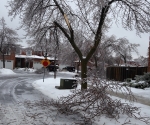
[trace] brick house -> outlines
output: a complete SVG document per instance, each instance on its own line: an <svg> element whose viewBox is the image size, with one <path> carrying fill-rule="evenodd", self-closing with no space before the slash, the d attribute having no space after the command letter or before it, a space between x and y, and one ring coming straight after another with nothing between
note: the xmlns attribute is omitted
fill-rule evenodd
<svg viewBox="0 0 150 125"><path fill-rule="evenodd" d="M5 68L11 69L18 68L27 68L25 67L30 68L39 69L43 67L41 63L41 59L42 60L44 59L43 55L41 51L35 51L34 49L30 48L22 48L18 50L13 49L12 48L8 54L5 54ZM58 60L56 60L53 58L47 57L47 58L51 63L53 65L55 61L58 65ZM3 59L1 54L0 57L0 68L3 68Z"/></svg>
<svg viewBox="0 0 150 125"><path fill-rule="evenodd" d="M7 51L4 55L5 59L5 68L12 69L14 68L15 64L15 53L14 49L10 49L8 53ZM0 55L0 68L3 68L3 60L1 52Z"/></svg>

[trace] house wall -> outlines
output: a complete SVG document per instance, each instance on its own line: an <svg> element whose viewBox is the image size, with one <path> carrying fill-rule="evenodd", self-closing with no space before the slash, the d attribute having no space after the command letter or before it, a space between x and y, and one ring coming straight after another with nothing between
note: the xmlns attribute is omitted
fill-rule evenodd
<svg viewBox="0 0 150 125"><path fill-rule="evenodd" d="M32 51L32 54L35 55L39 56L43 56L41 51Z"/></svg>
<svg viewBox="0 0 150 125"><path fill-rule="evenodd" d="M21 56L20 57L16 56L18 57L15 57L15 50L12 49L11 53L9 54L11 55L5 55L5 62L6 60L5 64L5 68L12 69L16 68L17 67L24 68L29 66L30 68L39 69L43 67L43 64L42 66L41 61L42 59L32 57L31 59L29 58L25 58L27 57L22 58ZM17 55L25 55L27 54L26 51L26 49L22 49ZM31 55L35 55L40 56L42 55L41 52L37 52L39 51L35 52L33 51ZM4 67L3 66L3 62L2 55L0 55L0 68ZM53 66L54 61L55 60L52 60L50 61ZM58 61L56 61L56 64L58 64Z"/></svg>
<svg viewBox="0 0 150 125"><path fill-rule="evenodd" d="M12 50L10 55L5 55L5 68L14 69L15 61L15 54ZM0 57L0 68L3 68L3 59L1 54Z"/></svg>

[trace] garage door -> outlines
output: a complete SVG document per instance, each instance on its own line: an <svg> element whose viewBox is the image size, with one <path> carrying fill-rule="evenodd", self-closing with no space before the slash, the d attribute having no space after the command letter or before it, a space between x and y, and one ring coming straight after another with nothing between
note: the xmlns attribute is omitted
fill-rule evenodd
<svg viewBox="0 0 150 125"><path fill-rule="evenodd" d="M9 69L13 69L13 62L15 61L11 60L5 60L5 68ZM4 61L0 60L0 68L3 68L3 62Z"/></svg>

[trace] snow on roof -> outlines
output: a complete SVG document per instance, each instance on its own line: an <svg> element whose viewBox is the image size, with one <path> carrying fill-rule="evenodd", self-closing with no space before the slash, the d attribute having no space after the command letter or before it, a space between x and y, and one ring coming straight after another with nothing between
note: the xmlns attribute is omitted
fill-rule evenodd
<svg viewBox="0 0 150 125"><path fill-rule="evenodd" d="M28 55L15 55L16 58L26 58L39 59L45 59L45 57L41 56L34 55L28 56L30 55L26 56ZM54 57L47 57L48 60L55 60ZM56 58L56 60L57 60L57 59Z"/></svg>

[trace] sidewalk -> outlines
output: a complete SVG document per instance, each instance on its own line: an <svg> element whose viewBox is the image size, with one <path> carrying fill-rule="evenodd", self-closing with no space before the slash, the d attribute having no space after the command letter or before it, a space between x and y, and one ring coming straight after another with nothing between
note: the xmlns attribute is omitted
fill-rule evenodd
<svg viewBox="0 0 150 125"><path fill-rule="evenodd" d="M150 106L150 99L145 97L136 95L135 94L133 95L135 98L135 102L137 102L145 105ZM114 92L110 91L112 92L109 91L108 93L113 96L114 96L125 99L130 100L130 99L129 95L128 97L123 94L124 93L118 93Z"/></svg>

